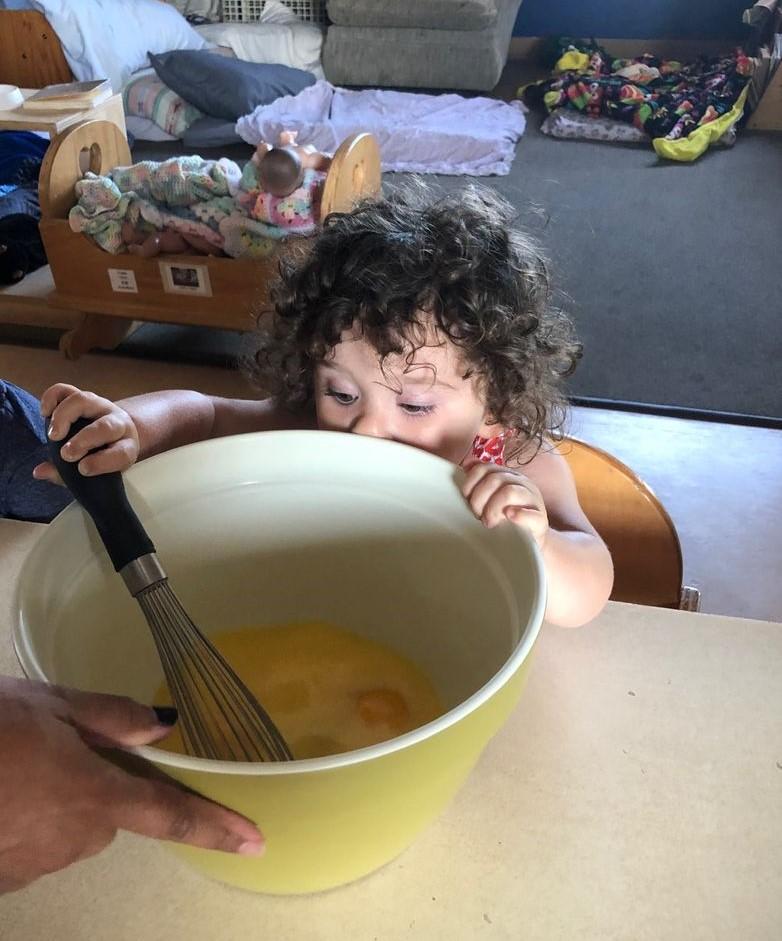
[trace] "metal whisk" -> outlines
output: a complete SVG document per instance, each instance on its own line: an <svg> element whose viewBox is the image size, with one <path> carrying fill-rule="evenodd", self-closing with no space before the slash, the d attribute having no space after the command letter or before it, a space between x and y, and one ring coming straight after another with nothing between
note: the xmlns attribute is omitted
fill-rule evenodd
<svg viewBox="0 0 782 941"><path fill-rule="evenodd" d="M226 660L191 620L170 585L149 537L128 501L121 474L113 473L91 477L82 476L75 463L65 461L60 454L61 446L88 424L90 420L78 419L71 427L64 441L50 443L51 458L64 482L92 519L111 559L133 597L138 601L153 635L167 683L180 716L180 726L186 753L201 758L255 761L292 761L292 754L276 725Z"/></svg>

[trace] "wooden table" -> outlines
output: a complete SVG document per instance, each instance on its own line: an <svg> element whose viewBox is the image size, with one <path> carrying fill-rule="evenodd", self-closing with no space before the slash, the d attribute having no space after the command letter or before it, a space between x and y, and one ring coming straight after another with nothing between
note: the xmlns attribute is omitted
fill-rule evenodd
<svg viewBox="0 0 782 941"><path fill-rule="evenodd" d="M544 627L523 701L446 813L399 859L356 885L301 899L256 896L214 883L191 871L156 843L123 833L105 853L0 900L0 935L4 941L266 941L314 941L318 939L466 941L473 939L615 941L778 941L782 933L782 626L777 624L610 603L594 624L576 631ZM18 671L10 644L11 590L22 559L43 527L0 520L0 671Z"/></svg>
<svg viewBox="0 0 782 941"><path fill-rule="evenodd" d="M92 108L78 108L71 110L26 110L22 107L10 110L0 110L0 130L27 130L47 133L53 136L61 133L69 127L83 120L107 120L115 123L126 135L126 126L121 94L114 94L103 102ZM21 92L25 98L33 94L37 89L22 88Z"/></svg>

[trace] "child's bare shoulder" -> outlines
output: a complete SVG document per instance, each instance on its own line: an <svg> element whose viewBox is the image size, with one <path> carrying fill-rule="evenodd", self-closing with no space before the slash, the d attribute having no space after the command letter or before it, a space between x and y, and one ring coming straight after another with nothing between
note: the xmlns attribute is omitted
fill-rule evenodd
<svg viewBox="0 0 782 941"><path fill-rule="evenodd" d="M538 446L537 442L528 442L508 463L509 468L525 476L536 485L540 491L553 522L575 524L580 529L587 522L579 503L574 479L568 463L554 441L544 438L543 442Z"/></svg>
<svg viewBox="0 0 782 941"><path fill-rule="evenodd" d="M524 442L508 462L508 467L522 474L537 482L538 478L548 479L561 477L572 478L567 462L559 450L555 441L545 437L541 443L532 440Z"/></svg>

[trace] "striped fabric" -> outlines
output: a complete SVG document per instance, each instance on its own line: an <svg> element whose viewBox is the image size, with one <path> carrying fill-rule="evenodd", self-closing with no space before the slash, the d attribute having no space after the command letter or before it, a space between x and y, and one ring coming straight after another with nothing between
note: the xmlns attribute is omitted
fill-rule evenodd
<svg viewBox="0 0 782 941"><path fill-rule="evenodd" d="M202 112L187 102L160 81L156 74L148 73L131 80L125 87L123 93L123 106L126 114L150 119L165 132L180 139L190 126L204 116Z"/></svg>

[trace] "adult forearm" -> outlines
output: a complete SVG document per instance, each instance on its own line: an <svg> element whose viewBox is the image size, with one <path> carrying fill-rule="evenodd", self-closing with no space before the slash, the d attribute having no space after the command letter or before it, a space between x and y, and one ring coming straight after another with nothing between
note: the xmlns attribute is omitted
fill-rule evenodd
<svg viewBox="0 0 782 941"><path fill-rule="evenodd" d="M548 595L546 618L551 623L565 627L578 627L590 621L601 611L609 597L613 584L613 566L609 552L600 538L589 533L578 531L559 531L552 529L547 534L543 552L548 582Z"/></svg>

